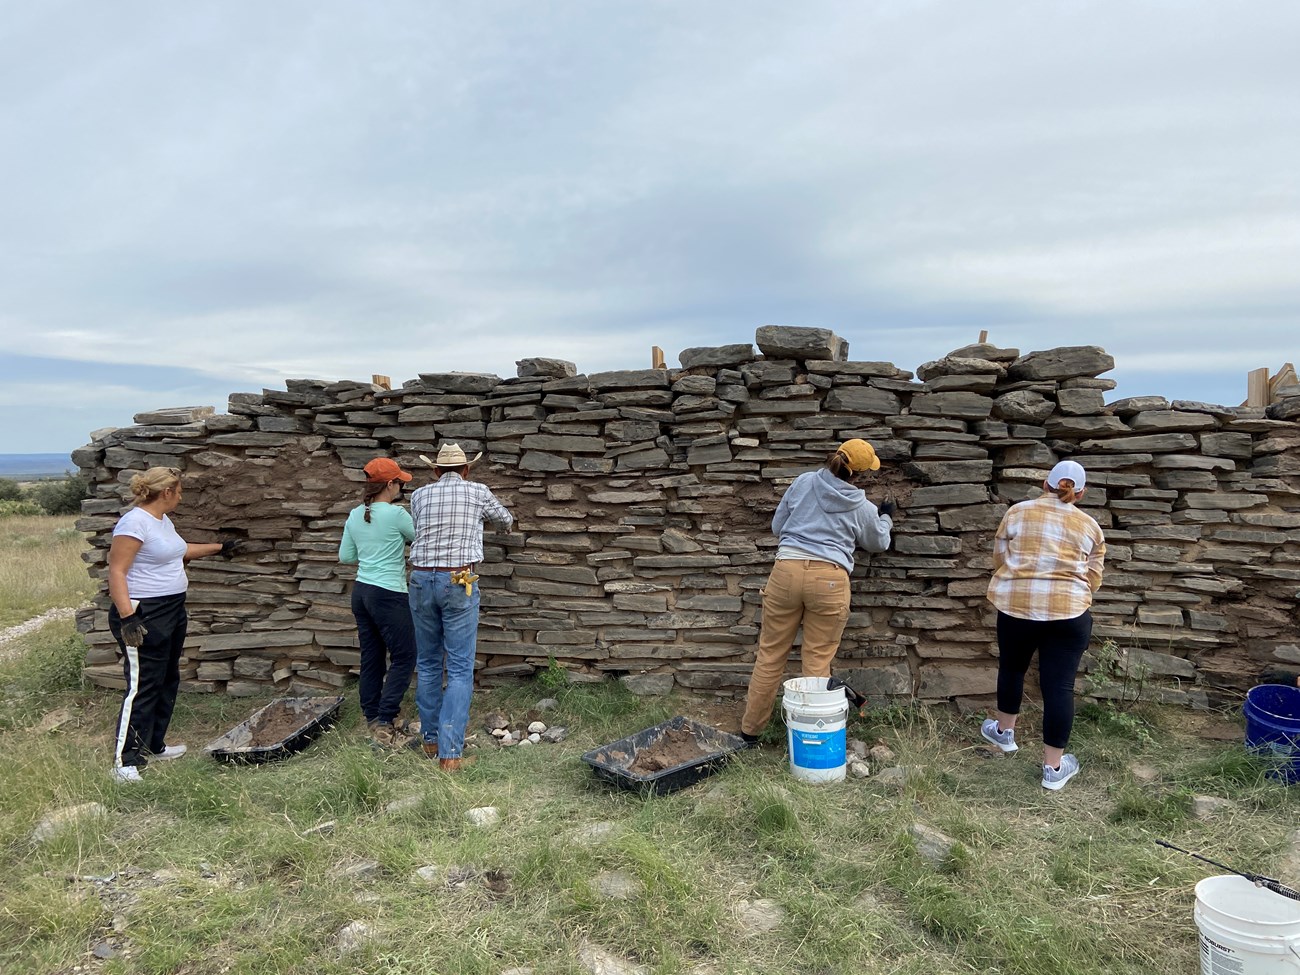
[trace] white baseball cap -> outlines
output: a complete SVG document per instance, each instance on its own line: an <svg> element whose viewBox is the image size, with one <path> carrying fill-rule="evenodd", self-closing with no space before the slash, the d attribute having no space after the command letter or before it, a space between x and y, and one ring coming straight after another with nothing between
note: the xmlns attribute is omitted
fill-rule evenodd
<svg viewBox="0 0 1300 975"><path fill-rule="evenodd" d="M1063 479L1067 479L1073 482L1075 491L1081 491L1086 485L1086 473L1083 467L1075 461L1069 460L1064 460L1057 463L1051 470L1047 478L1047 483L1050 488L1055 489L1059 487L1059 482Z"/></svg>

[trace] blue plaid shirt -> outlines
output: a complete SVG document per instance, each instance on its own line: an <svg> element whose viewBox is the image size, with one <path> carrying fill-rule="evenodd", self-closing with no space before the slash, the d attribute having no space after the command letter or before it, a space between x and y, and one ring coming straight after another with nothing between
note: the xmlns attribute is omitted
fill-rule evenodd
<svg viewBox="0 0 1300 975"><path fill-rule="evenodd" d="M458 473L449 472L441 475L438 480L415 491L411 497L411 512L414 520L416 536L410 548L410 561L413 566L434 567L459 567L480 562L483 558L483 524L485 520L502 529L509 529L513 523L512 515L484 484L464 480Z"/></svg>

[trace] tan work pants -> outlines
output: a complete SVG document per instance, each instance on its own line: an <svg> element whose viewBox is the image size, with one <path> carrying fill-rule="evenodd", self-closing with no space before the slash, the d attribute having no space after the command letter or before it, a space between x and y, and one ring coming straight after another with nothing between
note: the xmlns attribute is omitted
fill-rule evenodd
<svg viewBox="0 0 1300 975"><path fill-rule="evenodd" d="M757 736L767 724L777 694L783 683L786 663L801 623L803 631L801 656L803 676L828 676L849 614L850 602L849 574L841 566L816 560L786 560L775 563L763 593L761 629L755 664L748 689L746 709L741 722L741 731Z"/></svg>

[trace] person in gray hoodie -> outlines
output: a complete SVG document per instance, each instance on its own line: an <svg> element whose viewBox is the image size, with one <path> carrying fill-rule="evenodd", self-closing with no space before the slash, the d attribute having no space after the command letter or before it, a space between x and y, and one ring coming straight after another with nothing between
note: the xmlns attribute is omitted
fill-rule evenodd
<svg viewBox="0 0 1300 975"><path fill-rule="evenodd" d="M802 676L828 677L850 610L850 579L856 548L882 553L890 546L894 503L887 501L876 507L850 479L856 474L878 470L881 464L872 446L862 439L849 439L831 454L824 468L797 476L782 498L772 520L772 531L780 538L776 560L763 593L761 633L740 730L745 741L753 745L769 720L796 634L802 625Z"/></svg>

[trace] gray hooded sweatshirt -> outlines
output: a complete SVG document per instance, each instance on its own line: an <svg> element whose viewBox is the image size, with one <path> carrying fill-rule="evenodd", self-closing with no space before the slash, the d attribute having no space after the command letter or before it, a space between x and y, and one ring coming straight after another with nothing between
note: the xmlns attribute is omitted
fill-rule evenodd
<svg viewBox="0 0 1300 975"><path fill-rule="evenodd" d="M870 552L883 552L889 548L893 519L879 513L876 505L866 498L864 491L836 477L826 468L799 475L784 494L773 517L772 530L781 543L841 566L851 573L854 565L854 548L859 547Z"/></svg>

